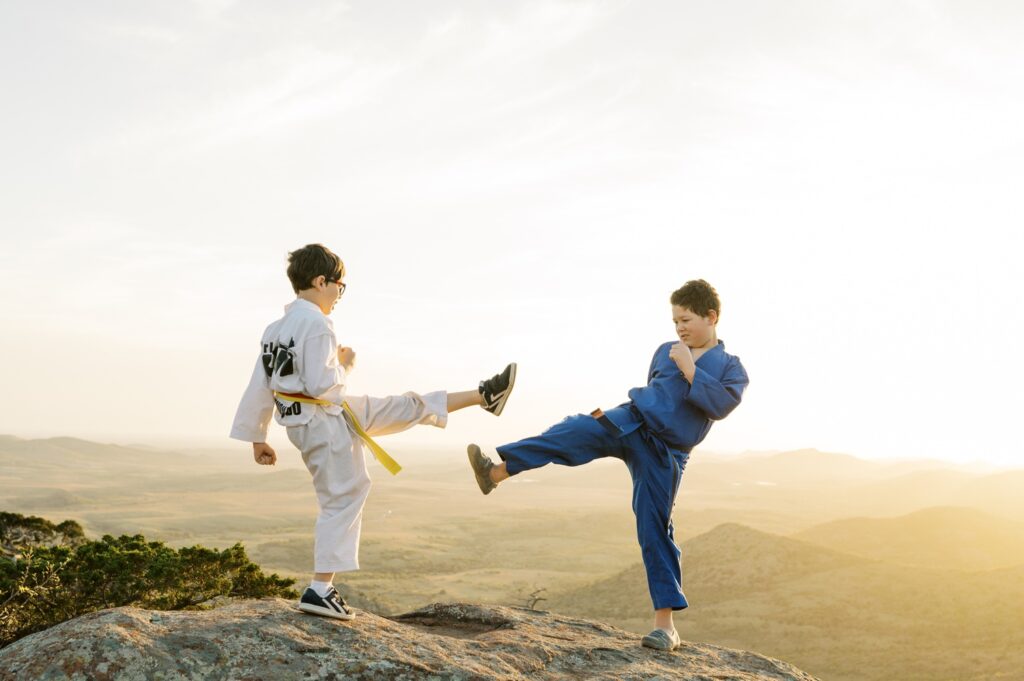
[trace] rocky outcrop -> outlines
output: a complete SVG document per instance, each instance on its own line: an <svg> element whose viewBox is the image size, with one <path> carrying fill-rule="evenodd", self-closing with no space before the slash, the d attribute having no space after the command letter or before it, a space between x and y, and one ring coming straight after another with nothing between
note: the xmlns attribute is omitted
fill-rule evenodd
<svg viewBox="0 0 1024 681"><path fill-rule="evenodd" d="M597 622L519 608L457 604L436 604L392 619L361 611L353 622L341 622L298 613L291 602L280 599L240 601L209 611L153 611L127 607L91 613L19 640L0 651L0 680L30 679L241 679L409 680L544 679L772 679L813 680L811 676L783 662L756 654L704 644L686 643L671 653L640 648L638 636Z"/></svg>

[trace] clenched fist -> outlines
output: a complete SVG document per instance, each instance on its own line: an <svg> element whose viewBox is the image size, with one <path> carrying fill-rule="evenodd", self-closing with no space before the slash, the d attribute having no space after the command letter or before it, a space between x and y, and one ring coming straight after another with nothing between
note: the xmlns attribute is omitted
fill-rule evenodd
<svg viewBox="0 0 1024 681"><path fill-rule="evenodd" d="M253 443L253 449L254 459L257 464L264 465L275 465L277 458L276 453L272 447L265 443Z"/></svg>
<svg viewBox="0 0 1024 681"><path fill-rule="evenodd" d="M354 365L356 354L352 348L345 346L339 346L337 354L339 364L344 367L346 371L350 371Z"/></svg>
<svg viewBox="0 0 1024 681"><path fill-rule="evenodd" d="M692 380L695 370L695 363L690 348L681 341L672 345L670 349L669 356L675 363L682 373L686 376L688 380Z"/></svg>

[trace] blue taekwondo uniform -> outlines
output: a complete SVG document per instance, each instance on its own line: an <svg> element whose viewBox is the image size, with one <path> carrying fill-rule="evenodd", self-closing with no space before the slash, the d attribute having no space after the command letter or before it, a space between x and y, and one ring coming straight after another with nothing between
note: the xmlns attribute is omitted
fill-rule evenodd
<svg viewBox="0 0 1024 681"><path fill-rule="evenodd" d="M625 461L633 481L632 505L636 518L638 536L654 609L671 608L678 611L688 606L681 584L680 551L674 540L671 513L681 479L690 451L705 438L713 422L725 418L740 402L749 379L738 357L728 354L722 341L696 359L693 384L689 383L668 354L674 341L659 346L652 359L647 385L629 390L630 401L605 412L606 420L583 414L566 418L540 435L498 447L497 452L506 463L508 473L512 475L552 463L576 467L602 457L615 457Z"/></svg>

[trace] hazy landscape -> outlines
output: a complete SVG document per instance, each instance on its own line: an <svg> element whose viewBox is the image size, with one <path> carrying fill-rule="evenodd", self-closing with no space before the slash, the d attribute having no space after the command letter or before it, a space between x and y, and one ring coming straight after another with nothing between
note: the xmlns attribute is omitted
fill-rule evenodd
<svg viewBox="0 0 1024 681"><path fill-rule="evenodd" d="M691 455L674 516L677 537L683 548L684 586L692 606L675 618L683 638L747 649L783 659L824 679L1009 679L1024 668L1024 497L1024 470L985 471L933 461L876 462L811 450L727 457L699 451ZM374 486L365 515L360 572L338 576L354 603L390 615L441 600L523 605L539 597L538 608L597 618L639 633L649 629L649 602L630 509L628 475L619 461L606 461L577 469L551 467L516 477L486 498L479 494L460 453L394 450L406 469L394 479L373 463ZM0 510L80 521L88 535L138 533L175 545L227 546L240 541L265 569L307 580L316 505L307 474L294 451L282 451L278 468L256 467L246 449L180 452L102 444L67 438L29 440L0 435Z"/></svg>

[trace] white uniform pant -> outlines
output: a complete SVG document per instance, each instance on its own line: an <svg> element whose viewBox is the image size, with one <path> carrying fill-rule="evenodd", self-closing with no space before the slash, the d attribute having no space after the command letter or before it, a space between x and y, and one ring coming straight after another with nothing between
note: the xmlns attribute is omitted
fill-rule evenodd
<svg viewBox="0 0 1024 681"><path fill-rule="evenodd" d="M358 553L363 508L371 486L362 442L348 424L343 414L332 415L318 407L312 420L306 425L287 427L288 438L300 451L312 478L320 511L315 527L314 546L314 572L324 573L359 570ZM420 395L410 392L403 395L380 398L361 396L348 396L346 400L366 432L372 436L400 432L418 424L426 424L444 428L447 421L447 392L439 391Z"/></svg>

